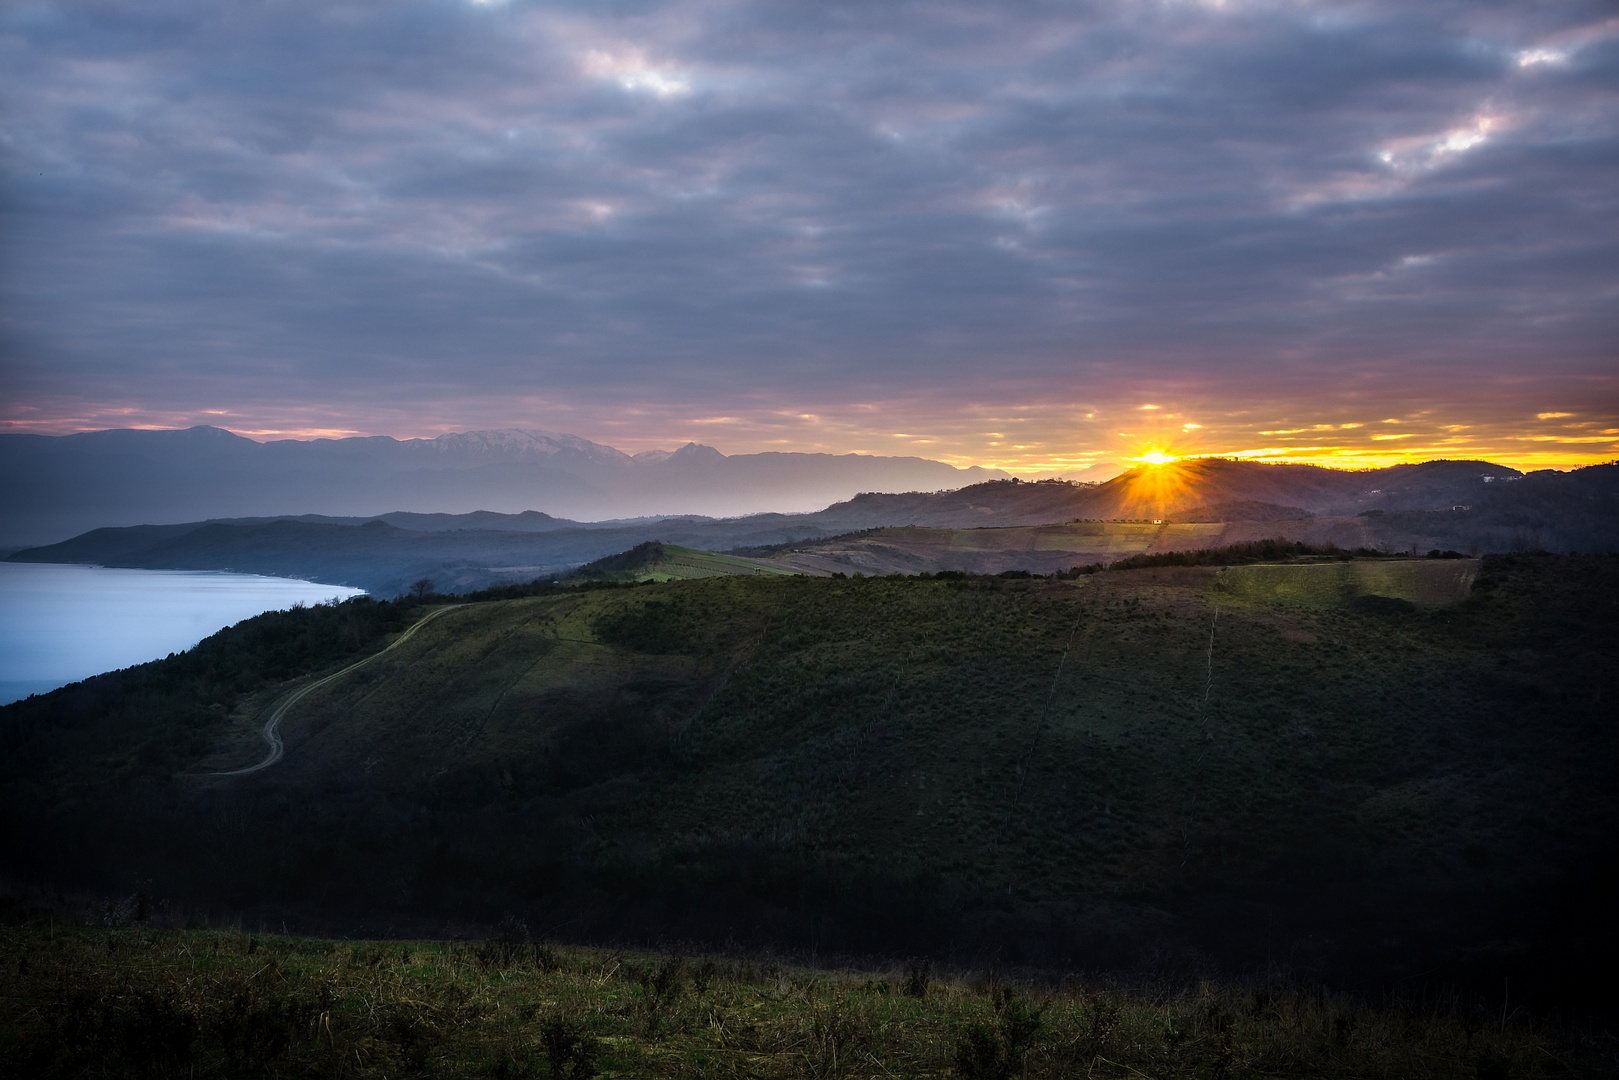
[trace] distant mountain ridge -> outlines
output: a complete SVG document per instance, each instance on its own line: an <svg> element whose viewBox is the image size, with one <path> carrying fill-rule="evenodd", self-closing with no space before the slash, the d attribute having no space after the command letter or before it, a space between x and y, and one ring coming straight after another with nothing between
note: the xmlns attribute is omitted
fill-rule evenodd
<svg viewBox="0 0 1619 1080"><path fill-rule="evenodd" d="M55 542L94 528L229 518L317 514L352 516L397 511L440 513L540 511L553 516L590 520L676 514L731 516L760 512L806 512L866 491L940 490L1007 476L1000 470L956 467L926 458L770 452L729 456L701 444L634 455L574 435L526 430L473 431L425 439L396 440L387 436L257 442L218 428L203 426L180 430L108 430L61 436L0 433L0 545Z"/></svg>
<svg viewBox="0 0 1619 1080"><path fill-rule="evenodd" d="M1484 461L1439 461L1359 472L1235 461L1202 460L1133 471L1102 484L992 482L938 494L864 495L811 517L822 526L844 525L847 531L837 536L748 552L811 572L913 573L922 570L957 569L991 573L1011 569L1045 573L1137 553L1188 550L1277 537L1318 545L1397 551L1453 550L1470 554L1536 550L1598 552L1619 551L1619 464L1526 474Z"/></svg>
<svg viewBox="0 0 1619 1080"><path fill-rule="evenodd" d="M829 535L833 529L818 529L799 518L764 516L723 521L682 517L596 526L566 523L568 527L538 531L474 529L405 529L380 519L367 524L287 519L197 522L188 524L97 529L59 544L24 550L9 557L14 561L73 563L157 569L229 570L355 586L385 598L405 591L413 581L426 577L444 592L462 592L491 585L562 576L580 565L626 550L650 539L706 550L775 545L799 539Z"/></svg>
<svg viewBox="0 0 1619 1080"><path fill-rule="evenodd" d="M990 481L943 493L861 494L810 514L762 514L718 520L694 515L583 523L534 512L451 515L398 512L377 516L253 518L94 530L65 542L16 553L17 561L89 563L162 569L228 569L352 585L389 597L423 576L450 592L559 574L651 540L709 551L745 549L762 556L807 543L821 555L788 563L813 572L951 569L1048 571L1146 551L1178 550L1281 535L1310 543L1395 550L1449 548L1470 553L1543 548L1585 552L1619 550L1619 465L1525 475L1487 462L1438 462L1353 473L1311 467L1196 460L1158 469L1139 469L1102 484ZM1127 530L1045 529L1036 538L1017 531L1077 521L1145 521ZM1187 528L1176 522L1246 522L1242 527ZM847 538L847 534L896 528L905 534ZM975 536L952 538L948 530L975 530Z"/></svg>
<svg viewBox="0 0 1619 1080"><path fill-rule="evenodd" d="M860 527L906 524L959 528L975 525L1020 526L1057 523L1079 519L1153 519L1201 508L1263 504L1281 510L1303 510L1322 516L1352 515L1373 510L1432 510L1472 504L1525 478L1520 471L1485 461L1434 461L1362 471L1337 470L1314 465L1274 464L1213 458L1188 460L1164 466L1135 468L1100 484L1074 484L1052 479L1027 484L1014 480L988 482L944 493L861 494L842 508L830 507L825 514L864 522Z"/></svg>

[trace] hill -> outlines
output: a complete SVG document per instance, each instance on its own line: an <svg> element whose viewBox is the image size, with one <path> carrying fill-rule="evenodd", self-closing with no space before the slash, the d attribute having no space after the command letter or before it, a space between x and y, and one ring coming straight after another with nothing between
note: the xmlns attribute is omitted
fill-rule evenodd
<svg viewBox="0 0 1619 1080"><path fill-rule="evenodd" d="M258 774L219 776L264 756L261 727L291 691L382 646L422 609L368 600L249 621L181 655L0 709L0 858L19 875L101 889L149 876L164 895L230 903L278 924L428 926L514 914L580 941L675 939L872 954L983 958L1061 968L1146 967L1237 972L1272 963L1347 986L1470 982L1553 996L1612 964L1616 809L1619 557L1495 556L1480 560L1314 560L1265 568L1168 567L1053 579L717 577L630 586L548 590L446 610L394 650L307 695L280 723L286 757Z"/></svg>
<svg viewBox="0 0 1619 1080"><path fill-rule="evenodd" d="M1314 516L1311 512L1298 507L1280 506L1255 500L1243 500L1232 502L1225 502L1170 511L1165 519L1173 523L1252 522L1306 520Z"/></svg>
<svg viewBox="0 0 1619 1080"><path fill-rule="evenodd" d="M96 530L62 543L13 553L11 560L171 569L230 570L356 586L382 597L406 591L413 581L426 577L442 592L464 592L502 584L565 576L587 562L607 557L652 539L695 548L727 548L776 544L821 533L812 526L785 527L775 515L729 521L682 518L640 522L521 531L470 529L438 530L398 526L379 518L357 525L293 519L240 522L214 522Z"/></svg>
<svg viewBox="0 0 1619 1080"><path fill-rule="evenodd" d="M1046 574L1129 557L1280 539L1312 546L1418 554L1434 549L1470 552L1542 549L1542 537L1566 538L1573 530L1554 531L1541 519L1537 527L1491 528L1488 513L1465 510L1346 517L1199 522L1097 521L1054 525L965 529L911 527L872 529L823 539L738 549L740 553L805 573L908 574L954 570L985 574L1018 571ZM1605 534L1600 527L1574 534L1589 551L1619 548L1619 532Z"/></svg>
<svg viewBox="0 0 1619 1080"><path fill-rule="evenodd" d="M1053 479L1027 484L1014 480L990 481L946 493L863 494L810 517L824 525L854 529L906 524L950 528L1037 525L1084 520L1273 521L1383 514L1421 514L1478 511L1470 521L1484 531L1528 527L1552 531L1551 543L1561 540L1561 529L1581 538L1594 530L1609 530L1619 519L1619 464L1598 465L1565 472L1546 470L1525 475L1487 462L1438 461L1358 471L1216 459L1200 459L1132 469L1102 484L1075 484Z"/></svg>
<svg viewBox="0 0 1619 1080"><path fill-rule="evenodd" d="M1274 520L1306 512L1330 516L1352 515L1368 511L1429 511L1478 502L1521 481L1524 473L1483 461L1436 461L1371 470L1340 470L1308 465L1276 464L1209 458L1133 468L1102 484L1077 484L1051 479L1027 485L1015 480L988 481L947 493L864 494L816 515L824 521L862 528L902 523L951 528L1048 524L1075 520L1154 519L1222 507L1221 520Z"/></svg>
<svg viewBox="0 0 1619 1080"><path fill-rule="evenodd" d="M1043 573L1131 554L1226 544L1279 536L1308 543L1420 552L1435 548L1477 553L1535 549L1605 551L1619 540L1619 465L1484 481L1493 465L1442 462L1356 473L1290 466L1213 461L1138 470L1101 485L996 481L942 493L866 494L808 515L763 514L723 520L684 517L584 524L537 513L440 515L391 513L377 519L329 518L249 519L95 530L65 542L15 553L12 559L168 569L231 569L357 586L391 596L423 576L454 593L557 575L648 541L759 557L808 573L1024 569ZM1356 514L1332 516L1347 506Z"/></svg>
<svg viewBox="0 0 1619 1080"><path fill-rule="evenodd" d="M1162 522L1080 522L1062 525L961 529L910 527L869 530L837 537L743 550L756 557L805 573L909 574L955 570L983 574L1017 571L1049 574L1136 555L1200 549L1280 537L1321 546L1334 544L1349 550L1371 546L1358 519L1350 519L1351 529L1334 529L1315 525L1289 529L1272 522L1173 524Z"/></svg>
<svg viewBox="0 0 1619 1080"><path fill-rule="evenodd" d="M1619 464L1523 475L1482 462L1435 462L1359 472L1217 460L1201 460L1133 470L1103 484L989 482L947 493L866 494L809 517L824 527L847 526L849 531L834 537L748 550L801 568L884 573L942 569L1051 571L1128 554L1207 547L1277 537L1318 545L1420 552L1435 548L1475 553L1521 550L1612 551L1619 547Z"/></svg>
<svg viewBox="0 0 1619 1080"><path fill-rule="evenodd" d="M626 552L600 559L581 567L570 575L570 580L641 582L659 582L734 575L777 575L793 573L788 569L758 560L647 541Z"/></svg>

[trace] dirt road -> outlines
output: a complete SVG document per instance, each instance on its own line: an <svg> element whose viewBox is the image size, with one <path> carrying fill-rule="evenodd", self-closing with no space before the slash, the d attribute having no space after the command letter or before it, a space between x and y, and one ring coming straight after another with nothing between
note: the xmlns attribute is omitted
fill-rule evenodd
<svg viewBox="0 0 1619 1080"><path fill-rule="evenodd" d="M240 769L209 774L215 776L234 776L252 773L269 768L281 760L284 754L284 744L279 732L280 724L291 708L312 692L376 660L406 642L425 624L441 615L467 605L457 604L442 608L429 614L408 628L388 646L370 656L294 691L272 713L262 731L263 737L270 747L266 757L255 764Z"/></svg>

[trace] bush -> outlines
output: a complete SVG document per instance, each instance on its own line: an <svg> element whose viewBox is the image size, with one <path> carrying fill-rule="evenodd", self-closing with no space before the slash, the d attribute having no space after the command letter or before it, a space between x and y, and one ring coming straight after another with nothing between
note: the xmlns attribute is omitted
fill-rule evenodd
<svg viewBox="0 0 1619 1080"><path fill-rule="evenodd" d="M1220 566L1283 561L1309 557L1341 559L1379 557L1386 553L1366 548L1347 550L1332 545L1318 546L1278 538L1240 543L1220 548L1133 555L1105 565L1095 564L1085 567L1075 567L1070 573L1074 575L1092 573L1099 569L1133 569L1174 566Z"/></svg>
<svg viewBox="0 0 1619 1080"><path fill-rule="evenodd" d="M549 1067L549 1075L556 1080L587 1080L597 1075L602 1049L601 1042L578 1025L561 1016L552 1016L543 1025L540 1038L541 1046Z"/></svg>
<svg viewBox="0 0 1619 1080"><path fill-rule="evenodd" d="M812 1003L809 1035L813 1051L810 1059L811 1073L817 1077L840 1078L849 1073L856 1058L869 1049L872 1039L871 1025L850 999L835 996L828 1003Z"/></svg>
<svg viewBox="0 0 1619 1080"><path fill-rule="evenodd" d="M992 992L991 999L995 1009L994 1024L972 1023L965 1028L955 1044L954 1062L957 1073L968 1080L1006 1080L1022 1073L1026 1056L1041 1035L1044 1025L1042 1009L1023 1003L1011 989L997 986Z"/></svg>
<svg viewBox="0 0 1619 1080"><path fill-rule="evenodd" d="M64 994L51 1012L53 1055L58 1065L75 1072L69 1063L81 1063L89 1068L117 1062L136 1075L163 1075L190 1070L201 1030L195 1011L163 984L139 987L132 993L115 993L108 987L79 987Z"/></svg>
<svg viewBox="0 0 1619 1080"><path fill-rule="evenodd" d="M908 973L904 985L904 992L907 996L922 998L926 996L931 976L931 961L925 958L910 960Z"/></svg>
<svg viewBox="0 0 1619 1080"><path fill-rule="evenodd" d="M1386 616L1413 613L1417 609L1411 602L1402 598L1368 594L1357 597L1350 601L1349 607L1355 611L1371 615Z"/></svg>
<svg viewBox="0 0 1619 1080"><path fill-rule="evenodd" d="M683 956L677 954L665 958L658 964L636 969L633 973L639 982L648 1038L656 1037L658 1027L662 1017L678 998L682 988L685 961Z"/></svg>
<svg viewBox="0 0 1619 1080"><path fill-rule="evenodd" d="M501 921L492 935L479 946L475 955L479 963L486 969L509 967L521 957L529 953L529 932L526 923L508 914Z"/></svg>
<svg viewBox="0 0 1619 1080"><path fill-rule="evenodd" d="M656 654L666 654L686 651L695 627L695 621L683 605L664 601L650 601L639 606L623 609L597 620L593 628L600 640L640 652Z"/></svg>
<svg viewBox="0 0 1619 1080"><path fill-rule="evenodd" d="M990 1027L981 1023L972 1023L966 1027L957 1042L954 1054L955 1071L966 1080L997 1080L1014 1075L1005 1056L1004 1049L997 1033Z"/></svg>
<svg viewBox="0 0 1619 1080"><path fill-rule="evenodd" d="M281 995L266 995L253 983L245 982L231 994L210 1026L211 1032L223 1050L230 1075L261 1071L290 1050L302 1032L308 1029L317 1010L312 1003Z"/></svg>

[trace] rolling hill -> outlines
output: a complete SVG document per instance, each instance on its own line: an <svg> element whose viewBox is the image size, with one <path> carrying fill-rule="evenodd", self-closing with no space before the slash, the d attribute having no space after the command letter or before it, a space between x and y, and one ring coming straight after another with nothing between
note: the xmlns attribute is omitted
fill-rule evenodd
<svg viewBox="0 0 1619 1080"><path fill-rule="evenodd" d="M823 539L740 549L749 555L806 573L852 573L879 574L953 570L990 574L1011 570L1047 574L1135 555L1214 548L1269 539L1282 539L1312 546L1417 553L1433 550L1456 550L1475 555L1486 551L1539 550L1545 537L1582 540L1585 550L1619 549L1619 530L1606 534L1603 522L1576 533L1567 519L1501 527L1498 516L1468 508L1464 510L1366 514L1343 518L1313 517L1223 521L1086 521L1057 525L991 527L960 529L913 526L867 530Z"/></svg>
<svg viewBox="0 0 1619 1080"><path fill-rule="evenodd" d="M637 582L661 582L723 576L780 575L794 573L790 569L764 561L670 545L655 541L646 541L630 550L586 564L569 575L570 580Z"/></svg>
<svg viewBox="0 0 1619 1080"><path fill-rule="evenodd" d="M648 541L761 558L807 573L1023 569L1042 573L1131 554L1210 546L1280 536L1313 544L1419 552L1437 548L1476 553L1518 550L1607 551L1619 546L1619 466L1598 466L1566 473L1542 472L1523 477L1487 464L1439 462L1357 473L1246 462L1200 461L1127 473L1105 484L993 481L948 492L862 495L808 515L763 514L719 520L691 516L584 524L539 513L436 515L396 512L374 519L320 517L260 518L95 530L65 542L15 553L12 559L174 569L233 569L363 587L377 595L394 595L422 576L455 593L557 575Z"/></svg>
<svg viewBox="0 0 1619 1080"><path fill-rule="evenodd" d="M1240 520L1226 514L1258 511L1263 520L1299 516L1299 510L1326 516L1349 516L1368 511L1426 511L1476 503L1523 480L1524 473L1483 461L1436 461L1371 470L1340 470L1308 465L1272 464L1211 458L1185 460L1166 465L1137 467L1101 484L1074 484L1052 479L1027 485L1015 480L991 481L947 492L861 495L816 516L862 528L904 523L949 528L1048 524L1077 520L1153 520L1223 505L1222 520Z"/></svg>
<svg viewBox="0 0 1619 1080"><path fill-rule="evenodd" d="M371 600L253 619L181 655L0 709L0 856L15 873L90 888L149 877L164 895L209 898L295 925L428 927L513 913L579 941L680 940L833 952L976 957L1062 968L1150 967L1235 972L1277 964L1303 978L1374 987L1400 980L1500 985L1551 997L1612 963L1616 811L1619 557L1512 555L1470 559L1308 559L1289 565L1118 570L1068 580L731 576L535 591L446 610L398 648L303 698L282 723L285 759L258 774L218 776L262 757L264 720L292 691L381 647L424 610Z"/></svg>
<svg viewBox="0 0 1619 1080"><path fill-rule="evenodd" d="M604 558L650 540L704 549L767 545L824 533L811 526L786 526L774 514L730 521L683 518L587 527L569 522L570 527L529 531L401 527L381 518L357 525L293 519L242 522L215 522L96 530L60 544L13 553L12 560L196 570L230 570L357 586L379 596L394 596L425 576L444 592L462 592L503 584L563 576L585 563Z"/></svg>

